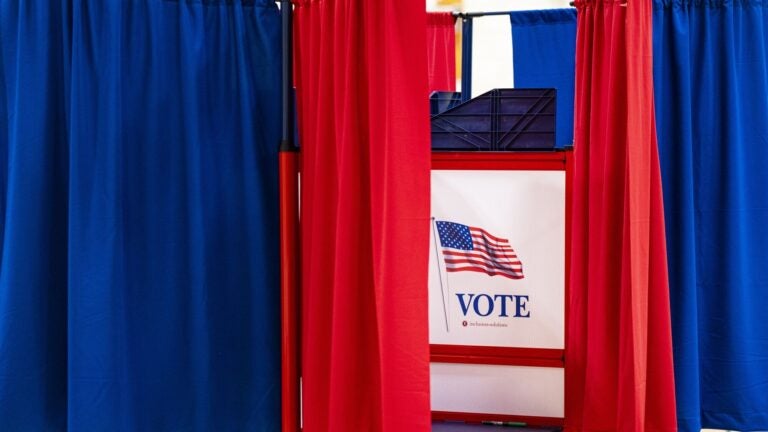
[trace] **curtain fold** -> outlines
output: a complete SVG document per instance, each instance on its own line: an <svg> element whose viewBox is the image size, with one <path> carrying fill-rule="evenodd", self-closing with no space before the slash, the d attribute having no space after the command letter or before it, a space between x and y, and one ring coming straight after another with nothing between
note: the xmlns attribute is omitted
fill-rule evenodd
<svg viewBox="0 0 768 432"><path fill-rule="evenodd" d="M430 430L429 351L427 316L427 289L430 149L426 50L420 41L426 40L426 15L423 2L362 2L354 0L298 1L297 6L297 88L302 149L301 204L302 276L302 371L303 423L305 431L426 431Z"/></svg>
<svg viewBox="0 0 768 432"><path fill-rule="evenodd" d="M2 2L0 6L0 208L0 357L0 429L10 431L45 430L65 430L67 425L67 334L68 218L67 187L68 165L67 89L59 83L67 73L67 37L62 25L67 10L56 1L49 5L23 5L18 2Z"/></svg>
<svg viewBox="0 0 768 432"><path fill-rule="evenodd" d="M0 115L0 181L2 249L0 268L0 431L263 431L279 429L279 284L277 168L280 116L279 13L273 1L145 1L95 2L74 0L53 2L2 2L0 12Z"/></svg>
<svg viewBox="0 0 768 432"><path fill-rule="evenodd" d="M624 6L619 1L583 0L576 2L579 14L576 51L575 169L571 228L572 236L571 287L566 365L566 426L570 431L676 431L675 404L662 195L655 133L651 49L651 5L641 1L630 1Z"/></svg>
<svg viewBox="0 0 768 432"><path fill-rule="evenodd" d="M427 43L428 83L429 91L455 91L456 83L456 51L455 18L451 12L444 13L427 13Z"/></svg>
<svg viewBox="0 0 768 432"><path fill-rule="evenodd" d="M726 1L654 0L654 54L658 128L667 219L670 227L667 233L679 431L689 432L707 428L742 430L768 430L768 322L764 318L764 306L768 301L768 276L764 273L768 259L763 247L768 241L768 188L764 165L768 157L768 4L757 0Z"/></svg>
<svg viewBox="0 0 768 432"><path fill-rule="evenodd" d="M576 9L568 9L557 9L514 12L510 14L512 29L512 41L514 65L514 83L516 88L557 88L556 124L556 147L563 147L573 145L574 85L576 30Z"/></svg>

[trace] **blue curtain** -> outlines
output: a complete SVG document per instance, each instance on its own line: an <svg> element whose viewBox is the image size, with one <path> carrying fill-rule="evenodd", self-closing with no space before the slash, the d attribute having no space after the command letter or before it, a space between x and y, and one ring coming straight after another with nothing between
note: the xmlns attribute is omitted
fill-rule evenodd
<svg viewBox="0 0 768 432"><path fill-rule="evenodd" d="M514 12L510 14L512 28L514 84L516 88L557 88L556 127L556 147L573 145L573 128L576 28L576 8L569 9L560 9Z"/></svg>
<svg viewBox="0 0 768 432"><path fill-rule="evenodd" d="M269 0L143 0L101 1L73 0L42 2L0 1L0 431L270 431L279 430L279 287L277 168L280 116L279 10Z"/></svg>
<svg viewBox="0 0 768 432"><path fill-rule="evenodd" d="M679 426L681 431L698 431L701 427L742 430L768 430L768 275L768 169L768 29L768 4L761 0L654 0L654 51L656 106L665 200Z"/></svg>

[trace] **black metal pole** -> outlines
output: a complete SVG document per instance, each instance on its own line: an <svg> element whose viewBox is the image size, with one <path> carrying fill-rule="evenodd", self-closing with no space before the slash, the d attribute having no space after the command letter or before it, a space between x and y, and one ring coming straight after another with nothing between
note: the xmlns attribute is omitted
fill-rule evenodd
<svg viewBox="0 0 768 432"><path fill-rule="evenodd" d="M293 88L292 35L292 4L290 0L280 0L282 24L282 126L280 151L295 151L296 149L294 138L294 112Z"/></svg>
<svg viewBox="0 0 768 432"><path fill-rule="evenodd" d="M472 78L472 41L473 21L472 17L462 17L462 58L461 99L463 103L471 99L472 89L471 90Z"/></svg>
<svg viewBox="0 0 768 432"><path fill-rule="evenodd" d="M508 15L512 13L512 11L501 11L497 12L470 12L466 13L462 12L454 12L453 15L459 18L470 18L488 16Z"/></svg>

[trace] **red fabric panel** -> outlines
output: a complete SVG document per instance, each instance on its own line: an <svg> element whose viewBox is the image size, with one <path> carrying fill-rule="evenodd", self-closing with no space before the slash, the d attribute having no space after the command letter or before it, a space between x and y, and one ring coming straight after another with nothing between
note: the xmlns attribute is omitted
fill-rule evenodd
<svg viewBox="0 0 768 432"><path fill-rule="evenodd" d="M455 91L456 80L455 37L455 17L449 12L447 13L429 13L427 23L427 50L429 85L429 91Z"/></svg>
<svg viewBox="0 0 768 432"><path fill-rule="evenodd" d="M651 33L651 1L630 1L624 6L617 1L590 0L577 2L578 13L575 130L575 162L572 228L571 296L569 314L569 342L566 355L566 428L573 431L675 431L676 427L674 384L662 194L655 128L653 92Z"/></svg>
<svg viewBox="0 0 768 432"><path fill-rule="evenodd" d="M426 15L423 3L349 0L312 0L299 3L296 9L297 79L302 156L301 199L302 282L303 296L302 355L304 431L428 431L430 427L429 358L427 307L430 151L426 50L413 42L426 40Z"/></svg>

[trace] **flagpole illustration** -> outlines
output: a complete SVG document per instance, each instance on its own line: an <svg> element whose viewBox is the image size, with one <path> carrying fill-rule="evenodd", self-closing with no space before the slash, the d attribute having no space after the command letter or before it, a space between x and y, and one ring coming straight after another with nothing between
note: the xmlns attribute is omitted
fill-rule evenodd
<svg viewBox="0 0 768 432"><path fill-rule="evenodd" d="M432 225L433 237L435 249L436 263L438 271L438 275L440 283L442 297L446 329L447 332L450 332L449 327L449 323L447 311L445 287L447 286L447 281L443 282L442 272L440 262L440 257L438 243L437 244L438 233L436 229L436 222L434 217L431 217Z"/></svg>

